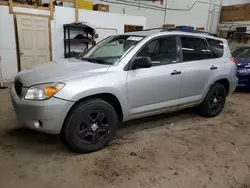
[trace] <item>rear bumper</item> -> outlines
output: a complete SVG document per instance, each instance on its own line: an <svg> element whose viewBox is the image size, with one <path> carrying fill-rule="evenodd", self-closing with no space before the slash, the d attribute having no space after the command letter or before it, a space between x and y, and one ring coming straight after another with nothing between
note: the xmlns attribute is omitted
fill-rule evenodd
<svg viewBox="0 0 250 188"><path fill-rule="evenodd" d="M13 86L11 89L11 95L12 103L16 113L18 119L23 125L24 126L34 130L51 134L59 134L61 130L64 120L68 112L74 103L69 101L62 100L57 98L52 98L48 100L41 101L37 101L25 100L19 97L16 92Z"/></svg>

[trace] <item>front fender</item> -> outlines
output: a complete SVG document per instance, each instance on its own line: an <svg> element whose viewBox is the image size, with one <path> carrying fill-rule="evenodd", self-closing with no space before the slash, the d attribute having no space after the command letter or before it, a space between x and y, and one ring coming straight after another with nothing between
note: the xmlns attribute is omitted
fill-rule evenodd
<svg viewBox="0 0 250 188"><path fill-rule="evenodd" d="M126 95L126 72L123 73L125 74L119 74L112 73L110 74L108 73L104 75L94 76L89 77L75 80L71 80L67 82L65 87L54 96L65 100L76 102L87 97L99 94L103 94L105 93L114 95L119 101L122 108L124 118L126 118L128 113Z"/></svg>

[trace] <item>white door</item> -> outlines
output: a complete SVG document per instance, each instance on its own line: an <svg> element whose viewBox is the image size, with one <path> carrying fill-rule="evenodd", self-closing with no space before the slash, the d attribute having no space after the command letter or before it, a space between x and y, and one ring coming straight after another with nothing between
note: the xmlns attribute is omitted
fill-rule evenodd
<svg viewBox="0 0 250 188"><path fill-rule="evenodd" d="M49 19L45 17L40 17L36 16L26 15L16 14L17 23L18 39L19 45L20 59L21 69L28 68L29 68L35 65L51 61L50 60L49 36Z"/></svg>

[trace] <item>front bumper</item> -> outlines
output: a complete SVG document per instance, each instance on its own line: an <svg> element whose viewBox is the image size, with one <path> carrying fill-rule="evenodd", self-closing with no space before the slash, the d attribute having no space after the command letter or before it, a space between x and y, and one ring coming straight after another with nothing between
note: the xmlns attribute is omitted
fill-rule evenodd
<svg viewBox="0 0 250 188"><path fill-rule="evenodd" d="M237 76L239 80L238 79L237 87L249 87L250 89L250 74L239 74L238 72Z"/></svg>
<svg viewBox="0 0 250 188"><path fill-rule="evenodd" d="M16 92L14 86L11 89L11 95L12 103L16 113L18 119L23 125L24 126L34 130L51 134L59 134L61 130L64 120L68 112L72 106L73 106L74 102L72 102L52 97L52 98L47 100L41 101L37 101L25 100L19 97Z"/></svg>

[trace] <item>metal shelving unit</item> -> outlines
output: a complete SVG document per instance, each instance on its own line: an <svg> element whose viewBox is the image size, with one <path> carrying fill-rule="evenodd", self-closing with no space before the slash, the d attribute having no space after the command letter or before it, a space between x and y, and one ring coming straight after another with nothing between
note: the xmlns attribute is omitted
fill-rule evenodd
<svg viewBox="0 0 250 188"><path fill-rule="evenodd" d="M63 25L64 29L64 56L65 58L69 58L77 56L87 49L89 48L89 44L93 45L91 46L95 45L94 37L95 33L95 30L92 28L84 24L80 23L72 23L68 24L65 24ZM85 34L84 38L72 38L72 31L78 31L80 35L81 34L83 33ZM76 43L79 47L80 44L80 46L86 48L82 51L78 50L80 49L83 49L78 47L78 49L77 51L72 50L77 48L72 48L72 45L76 45Z"/></svg>

